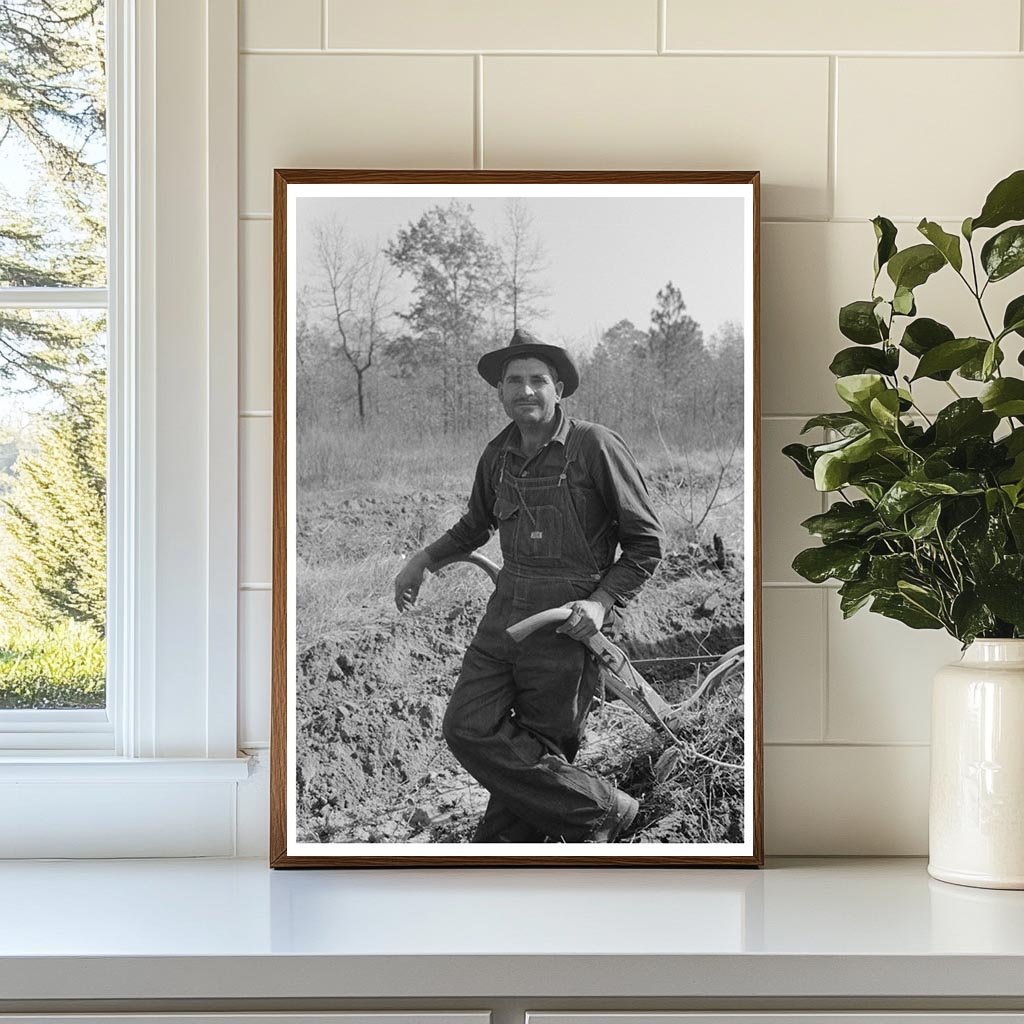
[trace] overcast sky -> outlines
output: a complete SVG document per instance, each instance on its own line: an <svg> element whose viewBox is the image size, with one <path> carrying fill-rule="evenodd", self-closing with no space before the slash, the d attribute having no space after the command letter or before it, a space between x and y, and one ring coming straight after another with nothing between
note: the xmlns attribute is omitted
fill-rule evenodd
<svg viewBox="0 0 1024 1024"><path fill-rule="evenodd" d="M743 258L743 201L738 198L564 198L522 198L533 217L534 232L544 246L546 268L538 278L548 287L547 316L528 325L543 340L590 347L605 329L625 318L646 330L657 291L671 279L681 290L689 311L710 337L724 320L743 321L744 279L749 270ZM297 203L297 262L300 288L309 275L312 254L310 225L318 220L334 216L345 225L352 239L370 245L388 243L399 229L418 219L431 206L448 201L435 198L317 198L300 198ZM503 230L505 199L471 198L477 225L489 240L496 242ZM408 284L402 284L398 294L408 296Z"/></svg>

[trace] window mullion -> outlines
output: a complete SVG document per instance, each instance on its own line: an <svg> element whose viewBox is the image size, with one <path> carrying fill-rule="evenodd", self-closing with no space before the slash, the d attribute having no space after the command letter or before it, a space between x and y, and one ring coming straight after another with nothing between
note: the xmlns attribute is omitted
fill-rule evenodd
<svg viewBox="0 0 1024 1024"><path fill-rule="evenodd" d="M108 288L49 287L27 288L0 287L0 308L35 309L106 309L108 305Z"/></svg>

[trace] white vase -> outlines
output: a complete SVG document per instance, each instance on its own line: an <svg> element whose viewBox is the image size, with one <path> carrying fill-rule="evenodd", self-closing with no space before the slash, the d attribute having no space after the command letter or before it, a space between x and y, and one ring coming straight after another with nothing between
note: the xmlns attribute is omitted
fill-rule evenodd
<svg viewBox="0 0 1024 1024"><path fill-rule="evenodd" d="M1008 640L974 640L958 663L944 667L935 676L932 698L931 779L929 825L929 874L942 881L987 888L1024 889L1024 639Z"/></svg>

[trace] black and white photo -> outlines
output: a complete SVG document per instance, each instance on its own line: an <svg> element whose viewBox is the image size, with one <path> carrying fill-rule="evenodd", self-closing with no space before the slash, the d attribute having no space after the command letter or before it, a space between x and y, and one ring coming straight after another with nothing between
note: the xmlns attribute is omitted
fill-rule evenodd
<svg viewBox="0 0 1024 1024"><path fill-rule="evenodd" d="M271 861L278 865L761 863L759 561L757 537L757 174L278 171L275 207L274 739Z"/></svg>

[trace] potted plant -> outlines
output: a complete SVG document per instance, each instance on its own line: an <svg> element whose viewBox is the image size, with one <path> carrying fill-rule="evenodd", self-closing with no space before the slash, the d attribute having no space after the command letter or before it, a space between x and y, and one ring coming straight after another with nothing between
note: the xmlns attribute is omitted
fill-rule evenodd
<svg viewBox="0 0 1024 1024"><path fill-rule="evenodd" d="M853 344L837 352L830 365L844 410L813 416L803 429L826 428L824 444L789 444L783 451L820 491L835 495L827 511L801 524L823 543L800 552L793 561L794 571L814 583L836 578L844 618L866 607L916 629L944 629L963 643L962 661L939 672L933 690L929 872L943 880L994 887L1024 888L1024 547L1024 392L1018 336L1024 337L1024 293L1011 300L997 317L986 290L1024 266L1024 172L1018 170L992 188L979 214L964 220L958 235L925 218L916 226L923 240L899 249L895 224L880 215L872 220L876 239L872 296L846 304L839 312L839 332ZM943 324L918 313L915 290L938 272L956 275L975 300L979 316L973 328ZM928 379L949 390L950 402L933 416L925 412L914 390Z"/></svg>

